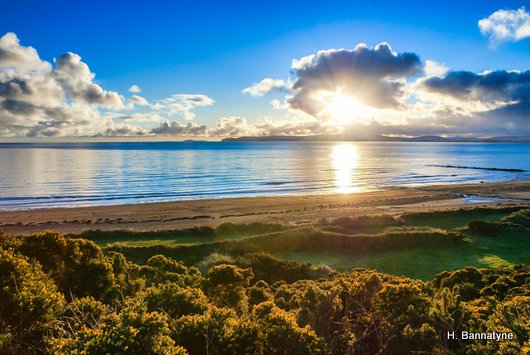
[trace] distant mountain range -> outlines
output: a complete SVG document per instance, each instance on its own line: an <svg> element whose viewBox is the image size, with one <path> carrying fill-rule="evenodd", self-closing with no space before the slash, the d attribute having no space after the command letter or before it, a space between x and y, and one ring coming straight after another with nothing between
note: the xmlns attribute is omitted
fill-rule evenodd
<svg viewBox="0 0 530 355"><path fill-rule="evenodd" d="M402 137L396 137L380 135L368 136L351 135L323 135L301 136L247 136L232 138L226 138L221 141L226 142L249 141L372 141L405 142L502 142L525 143L530 143L530 137L513 137L507 136L483 138L471 137L448 137L434 136Z"/></svg>

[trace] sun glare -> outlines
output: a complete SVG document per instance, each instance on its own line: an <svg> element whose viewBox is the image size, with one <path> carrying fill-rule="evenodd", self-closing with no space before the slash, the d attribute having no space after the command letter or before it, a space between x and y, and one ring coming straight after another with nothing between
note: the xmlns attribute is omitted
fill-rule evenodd
<svg viewBox="0 0 530 355"><path fill-rule="evenodd" d="M360 191L357 187L354 178L358 163L359 154L356 146L349 143L342 143L334 146L331 155L331 159L335 177L335 187L338 193L347 193Z"/></svg>
<svg viewBox="0 0 530 355"><path fill-rule="evenodd" d="M352 122L361 117L362 115L367 113L367 107L358 101L354 98L350 96L342 94L336 94L331 100L324 112L324 114L328 116L335 121L340 124L347 124Z"/></svg>

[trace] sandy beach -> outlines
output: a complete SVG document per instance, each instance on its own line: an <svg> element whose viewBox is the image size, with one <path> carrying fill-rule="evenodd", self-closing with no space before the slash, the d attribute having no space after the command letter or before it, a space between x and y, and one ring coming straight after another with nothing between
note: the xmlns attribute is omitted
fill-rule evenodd
<svg viewBox="0 0 530 355"><path fill-rule="evenodd" d="M450 210L465 207L530 205L530 181L518 182L427 186L411 188L393 187L378 191L343 194L308 195L240 198L185 201L107 206L9 211L0 212L0 230L11 234L22 235L47 230L54 230L65 233L79 233L85 230L112 230L117 229L140 230L158 230L184 228L195 226L214 226L224 222L242 223L261 222L272 222L296 225L309 224L323 218L332 218L365 214L398 214L406 212Z"/></svg>

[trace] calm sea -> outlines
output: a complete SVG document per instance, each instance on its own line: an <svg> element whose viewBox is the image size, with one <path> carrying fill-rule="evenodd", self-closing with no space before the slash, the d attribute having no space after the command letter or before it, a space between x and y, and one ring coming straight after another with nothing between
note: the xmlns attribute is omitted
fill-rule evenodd
<svg viewBox="0 0 530 355"><path fill-rule="evenodd" d="M0 144L0 209L5 210L49 207L102 205L266 195L307 194L366 191L390 185L411 185L506 181L529 179L530 173L440 167L435 165L443 165L530 170L530 144L422 143L340 143L314 142L168 142L164 143L4 144Z"/></svg>

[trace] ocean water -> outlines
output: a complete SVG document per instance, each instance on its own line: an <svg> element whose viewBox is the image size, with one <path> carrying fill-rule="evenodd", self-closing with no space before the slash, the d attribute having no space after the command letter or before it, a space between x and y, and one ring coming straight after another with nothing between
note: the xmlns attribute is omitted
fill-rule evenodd
<svg viewBox="0 0 530 355"><path fill-rule="evenodd" d="M364 142L360 143L332 142L144 142L138 143L112 143L0 144L0 210L121 204L268 195L338 193L373 190L390 185L412 186L417 185L526 180L530 178L530 144L486 143L452 143ZM444 167L449 166L526 170L521 172Z"/></svg>

